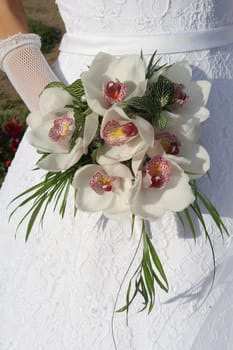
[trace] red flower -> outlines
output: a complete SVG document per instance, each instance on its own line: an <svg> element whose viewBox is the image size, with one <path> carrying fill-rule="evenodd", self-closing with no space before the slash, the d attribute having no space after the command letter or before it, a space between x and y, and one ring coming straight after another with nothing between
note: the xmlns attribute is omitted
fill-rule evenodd
<svg viewBox="0 0 233 350"><path fill-rule="evenodd" d="M12 161L12 160L9 159L5 161L5 166L8 168L10 165Z"/></svg>
<svg viewBox="0 0 233 350"><path fill-rule="evenodd" d="M9 120L5 127L5 131L12 137L15 137L19 135L22 130L22 125L15 122L16 120L16 118L14 118Z"/></svg>
<svg viewBox="0 0 233 350"><path fill-rule="evenodd" d="M17 144L16 144L13 142L9 144L9 146L12 152L15 153L17 149Z"/></svg>

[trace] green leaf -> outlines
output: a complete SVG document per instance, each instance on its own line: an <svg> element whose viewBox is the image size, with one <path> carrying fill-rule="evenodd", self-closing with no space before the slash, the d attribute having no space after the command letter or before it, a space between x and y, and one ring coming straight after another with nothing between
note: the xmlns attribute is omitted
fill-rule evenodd
<svg viewBox="0 0 233 350"><path fill-rule="evenodd" d="M157 269L160 274L160 275L163 279L166 284L167 290L168 292L169 284L168 286L168 281L164 270L161 262L149 237L148 238L148 247L149 245L150 254Z"/></svg>
<svg viewBox="0 0 233 350"><path fill-rule="evenodd" d="M131 286L131 284L134 278L137 273L137 269L134 274L131 278L129 282L128 288L127 289L126 300L126 304L122 307L120 309L116 310L116 312L120 312L127 311L128 314L129 307L131 303L132 303L136 296L139 290L139 284L137 280L135 282L135 289L133 294L130 298Z"/></svg>
<svg viewBox="0 0 233 350"><path fill-rule="evenodd" d="M143 50L141 48L140 55L140 57L143 61L144 59Z"/></svg>
<svg viewBox="0 0 233 350"><path fill-rule="evenodd" d="M139 287L141 288L138 288L139 293L142 295L143 299L143 302L144 306L138 311L140 312L144 311L146 309L149 302L149 299L147 291L145 285L142 275L141 274L139 281Z"/></svg>
<svg viewBox="0 0 233 350"><path fill-rule="evenodd" d="M206 237L211 249L212 256L213 262L213 276L209 291L204 299L202 303L202 305L211 292L213 288L214 283L216 274L216 262L214 248L209 234L200 208L196 200L192 206L191 204L191 207L198 218L205 232Z"/></svg>
<svg viewBox="0 0 233 350"><path fill-rule="evenodd" d="M17 226L16 231L16 233L21 225L33 210L34 208L34 206L32 206L26 213L19 222ZM34 202L34 205L39 202L40 198L39 198L37 202Z"/></svg>
<svg viewBox="0 0 233 350"><path fill-rule="evenodd" d="M130 306L138 295L141 295L143 305L138 312L141 312L147 308L149 314L152 310L155 302L155 286L156 284L161 287L164 291L168 292L168 282L164 270L156 252L147 233L145 229L145 222L143 221L142 231L140 241L138 245L135 253L128 267L120 286L121 287L132 265L137 253L142 240L143 244L142 258L136 270L131 277L129 282L127 291L126 296L126 304L122 307L117 310L117 312L122 312L126 311L126 316L128 321L128 314ZM120 289L119 289L116 299L115 306L116 304ZM156 274L154 267L158 271L159 275ZM134 280L134 288L131 286Z"/></svg>
<svg viewBox="0 0 233 350"><path fill-rule="evenodd" d="M142 265L145 281L146 287L149 294L150 300L149 310L148 313L152 310L154 303L154 297L155 293L154 284L153 276L151 276L151 274L148 268L145 259L142 263Z"/></svg>
<svg viewBox="0 0 233 350"><path fill-rule="evenodd" d="M75 127L74 131L70 140L70 152L75 145L77 138L83 133L85 125L85 121L86 117L81 111L75 108L74 111Z"/></svg>
<svg viewBox="0 0 233 350"><path fill-rule="evenodd" d="M194 239L196 243L196 233L194 225L191 217L189 213L188 208L186 208L185 210L184 208L184 213L190 228Z"/></svg>
<svg viewBox="0 0 233 350"><path fill-rule="evenodd" d="M200 191L197 187L196 183L192 183L191 185L194 191L196 198L200 200L211 216L214 221L216 225L219 229L222 235L225 232L229 237L229 232L222 220L217 210L207 197L202 193Z"/></svg>
<svg viewBox="0 0 233 350"><path fill-rule="evenodd" d="M137 111L147 112L147 101L145 97L132 97L132 98L125 102L126 104L127 102L127 107L129 107Z"/></svg>
<svg viewBox="0 0 233 350"><path fill-rule="evenodd" d="M153 73L153 68L152 68L154 64L154 61L157 51L156 49L153 54L152 54L147 67L146 72L146 79L150 79L152 77Z"/></svg>
<svg viewBox="0 0 233 350"><path fill-rule="evenodd" d="M35 222L39 212L44 203L43 199L39 201L39 202L35 207L30 217L30 219L27 226L25 241L27 242L28 239L31 232L33 226ZM46 197L45 195L44 200Z"/></svg>
<svg viewBox="0 0 233 350"><path fill-rule="evenodd" d="M143 259L142 263L142 267L146 283L147 288L151 298L153 296L155 292L154 287L153 277L152 277L147 265L147 260L145 259Z"/></svg>
<svg viewBox="0 0 233 350"><path fill-rule="evenodd" d="M159 58L155 59L157 51L155 51L152 55L149 61L146 71L146 79L151 79L154 74L163 68L167 66L167 64L166 63L160 66L159 67L159 63L162 57L157 57Z"/></svg>
<svg viewBox="0 0 233 350"><path fill-rule="evenodd" d="M45 203L43 211L40 217L40 221L39 222L41 227L43 228L43 223L47 210L48 207L51 202L52 198L50 196L47 200L47 203L45 200Z"/></svg>
<svg viewBox="0 0 233 350"><path fill-rule="evenodd" d="M130 279L129 285L127 290L126 299L126 305L129 306L130 304L130 297L131 285L131 281ZM127 320L127 324L128 322L128 312L129 308L127 308L127 316L126 314Z"/></svg>
<svg viewBox="0 0 233 350"><path fill-rule="evenodd" d="M151 92L156 98L156 99L160 101L161 108L163 108L172 103L174 92L174 85L172 81L161 75L160 75L157 81L158 82L153 83L150 88L152 92Z"/></svg>
<svg viewBox="0 0 233 350"><path fill-rule="evenodd" d="M31 187L15 197L15 198L12 199L14 200L11 200L9 205L10 205L17 200L22 197L29 193L34 191L43 186L44 182L44 181L41 182Z"/></svg>
<svg viewBox="0 0 233 350"><path fill-rule="evenodd" d="M55 200L55 204L54 211L56 208L57 204L60 199L61 203L59 212L62 217L65 212L69 189L75 172L77 169L77 165L62 172L48 172L45 176L45 180L34 186L33 186L16 197L12 200L10 204L23 197L27 195L26 199L22 200L11 213L9 219L10 220L11 218L18 209L22 207L26 204L32 202L32 206L26 213L20 221L17 227L17 230L24 221L29 217L26 233L26 241L29 236L33 226L39 214L40 214L40 223L42 226L46 210L50 202Z"/></svg>
<svg viewBox="0 0 233 350"><path fill-rule="evenodd" d="M38 190L21 202L11 213L9 217L9 221L10 221L15 212L21 207L22 207L26 204L34 199L39 198L39 196L43 194L47 188L46 184L44 187L43 183L40 183L30 188L26 191L14 198L10 203L10 204L14 202L17 198L18 199L28 193L32 192L36 189L39 188L39 190Z"/></svg>
<svg viewBox="0 0 233 350"><path fill-rule="evenodd" d="M70 94L76 98L80 99L81 97L85 95L85 93L83 85L81 79L77 79L77 80L73 82L70 86L69 86L64 89L70 93Z"/></svg>
<svg viewBox="0 0 233 350"><path fill-rule="evenodd" d="M134 231L135 219L135 214L132 214L131 223L131 238L132 236Z"/></svg>
<svg viewBox="0 0 233 350"><path fill-rule="evenodd" d="M166 115L162 113L158 113L157 115L153 117L152 122L153 125L156 129L161 130L165 129L167 125L167 117Z"/></svg>
<svg viewBox="0 0 233 350"><path fill-rule="evenodd" d="M78 209L75 204L75 200L74 203L74 217L76 217L78 210ZM76 198L78 191L78 189L75 189L74 194L74 198Z"/></svg>
<svg viewBox="0 0 233 350"><path fill-rule="evenodd" d="M180 221L184 230L184 233L186 231L185 227L185 223L181 213L180 212L176 212L176 214Z"/></svg>
<svg viewBox="0 0 233 350"><path fill-rule="evenodd" d="M128 115L137 113L139 115L145 119L152 123L156 122L160 115L161 110L159 101L152 97L154 96L149 96L138 97L134 97L127 101L127 109ZM161 116L161 122L163 118L164 120L164 116Z"/></svg>
<svg viewBox="0 0 233 350"><path fill-rule="evenodd" d="M120 313L127 311L129 306L128 305L127 303L126 305L125 305L122 307L116 310L115 311L115 312Z"/></svg>
<svg viewBox="0 0 233 350"><path fill-rule="evenodd" d="M153 68L153 73L155 73L159 71L164 68L167 68L168 67L167 63L164 64L160 66L157 66L160 60L160 57L156 62Z"/></svg>
<svg viewBox="0 0 233 350"><path fill-rule="evenodd" d="M61 205L60 210L59 212L62 218L64 217L65 211L66 209L68 196L71 184L70 182L67 182L63 197Z"/></svg>

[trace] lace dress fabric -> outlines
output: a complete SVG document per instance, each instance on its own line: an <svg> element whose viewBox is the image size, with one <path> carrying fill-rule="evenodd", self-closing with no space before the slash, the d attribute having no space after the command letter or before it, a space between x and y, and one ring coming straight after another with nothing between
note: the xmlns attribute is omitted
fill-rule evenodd
<svg viewBox="0 0 233 350"><path fill-rule="evenodd" d="M108 221L99 214L80 213L73 219L72 192L66 216L63 220L50 208L42 228L38 224L34 229L29 240L25 245L25 224L20 228L14 238L17 223L26 211L26 206L8 223L10 209L5 207L12 198L40 180L44 172L32 171L38 156L33 148L23 139L0 193L1 232L0 237L0 350L107 350L114 349L111 333L111 318L117 291L138 243L136 239L130 239L130 221L120 222ZM232 237L222 240L220 233L206 213L205 216L216 254L217 270L214 287L206 300L213 276L213 267L211 250L201 231L195 244L190 233L185 233L172 213L167 213L163 218L150 224L154 244L166 271L170 287L168 295L158 289L155 308L150 315L137 312L141 301L130 310L128 328L123 314L115 314L114 326L118 350L228 350L232 349L233 333L233 312ZM99 34L117 35L193 31L233 25L233 3L229 0L192 0L136 0L87 1L71 0L57 0L68 33L90 34L98 38ZM232 121L233 109L232 101L233 81L233 44L224 47L165 55L162 60L169 63L185 59L193 65L194 79L209 79L213 84L208 106L212 115L203 127L201 143L208 149L211 159L210 179L201 179L200 186L219 209L230 232L233 227L233 201L232 172L233 166L232 143L233 125ZM93 57L80 54L61 53L53 69L62 81L71 82L87 67ZM124 305L126 282L120 295L118 307ZM138 257L133 268L137 266Z"/></svg>

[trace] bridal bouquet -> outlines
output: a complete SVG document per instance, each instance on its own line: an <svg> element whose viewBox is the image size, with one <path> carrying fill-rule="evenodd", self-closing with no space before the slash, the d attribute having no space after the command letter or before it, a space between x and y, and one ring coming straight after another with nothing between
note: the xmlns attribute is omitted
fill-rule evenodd
<svg viewBox="0 0 233 350"><path fill-rule="evenodd" d="M216 209L198 187L196 180L208 172L210 165L209 155L203 146L198 143L201 125L209 116L209 111L205 108L211 85L208 81L192 81L192 70L187 62L179 62L172 65L159 65L159 60L154 53L147 66L143 57L134 55L115 57L106 53L98 53L92 62L88 70L83 72L80 78L69 86L56 82L49 84L40 96L39 109L28 116L27 121L29 127L28 140L40 153L40 158L36 166L47 171L43 181L19 195L16 199L29 195L16 209L32 200L33 205L20 222L29 217L26 235L26 241L38 216L43 220L48 205L54 200L54 206L64 216L70 187L74 188L74 202L77 209L91 212L100 211L110 219L123 219L131 215L133 231L135 217L141 218L142 228L140 243L143 247L141 261L130 280L126 296L126 304L117 311L128 311L130 305L139 293L143 299L143 309L153 310L156 284L168 292L168 282L162 265L146 229L145 220L157 220L167 211L175 212L184 227L188 225L195 240L196 234L193 222L193 214L199 221L211 246L214 258L214 253L211 241L202 212L203 207L208 211L222 234L227 231Z"/></svg>

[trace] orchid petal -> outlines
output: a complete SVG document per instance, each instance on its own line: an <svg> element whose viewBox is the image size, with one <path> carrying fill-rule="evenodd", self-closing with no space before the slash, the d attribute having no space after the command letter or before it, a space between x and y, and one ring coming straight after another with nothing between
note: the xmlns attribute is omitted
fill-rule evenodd
<svg viewBox="0 0 233 350"><path fill-rule="evenodd" d="M135 118L133 121L133 123L137 126L138 130L139 133L141 137L148 146L149 147L153 147L154 143L154 129L152 125L146 120L138 116L135 116Z"/></svg>
<svg viewBox="0 0 233 350"><path fill-rule="evenodd" d="M88 71L81 73L81 77L84 87L88 105L95 112L100 115L104 114L105 110L111 108L111 104L104 98L104 87L107 82L117 80L126 85L127 91L125 99L135 96L143 96L146 90L145 69L144 63L138 55L127 55L120 57L116 57L106 53L101 52L97 54L92 62Z"/></svg>
<svg viewBox="0 0 233 350"><path fill-rule="evenodd" d="M38 166L43 169L50 171L55 171L53 172L65 170L69 168L79 161L79 160L83 154L82 139L80 138L70 152L65 154L60 153L56 154L54 153L47 156L40 161L38 162Z"/></svg>
<svg viewBox="0 0 233 350"><path fill-rule="evenodd" d="M145 145L142 141L141 143L138 138L136 138L130 142L122 145L113 147L114 146L109 146L106 144L99 149L97 153L97 162L100 164L112 164L121 161L125 161L131 159L136 153L142 149Z"/></svg>
<svg viewBox="0 0 233 350"><path fill-rule="evenodd" d="M41 113L42 116L46 116L47 114L54 113L58 112L62 110L64 111L69 110L64 106L71 104L73 99L73 97L65 90L61 88L57 87L53 87L45 89L42 93L41 93L39 101L39 109Z"/></svg>
<svg viewBox="0 0 233 350"><path fill-rule="evenodd" d="M64 145L60 145L60 144L54 141L48 136L50 128L52 127L52 123L49 121L50 122L45 123L39 127L29 130L27 135L27 139L30 144L39 150L46 153L67 153L68 149L68 147L64 147Z"/></svg>
<svg viewBox="0 0 233 350"><path fill-rule="evenodd" d="M84 211L94 212L101 211L109 207L112 202L114 197L114 193L110 191L111 192L106 192L102 195L98 194L91 188L90 183L91 177L97 172L102 172L102 167L95 165L86 165L76 171L78 172L75 173L72 185L78 190L76 197L76 204L78 208Z"/></svg>
<svg viewBox="0 0 233 350"><path fill-rule="evenodd" d="M191 179L195 179L200 177L207 173L210 167L210 160L209 155L205 148L203 146L199 145L196 144L188 148L184 148L182 155L185 159L189 159L190 161L189 163L179 162L179 156L175 161L179 164L183 164L181 165L184 170L184 171L188 172Z"/></svg>
<svg viewBox="0 0 233 350"><path fill-rule="evenodd" d="M36 128L40 126L42 124L43 120L42 116L40 111L34 111L32 112L27 116L26 121L27 125L31 128Z"/></svg>
<svg viewBox="0 0 233 350"><path fill-rule="evenodd" d="M180 84L178 83L180 83L186 86L190 83L192 76L192 71L191 67L187 61L181 61L175 63L170 67L167 70L165 66L165 68L162 73L164 76L173 82Z"/></svg>
<svg viewBox="0 0 233 350"><path fill-rule="evenodd" d="M162 193L161 197L161 201L166 209L171 211L178 212L183 210L193 203L195 199L191 186L189 184L189 178L174 162L172 165L172 175L166 188Z"/></svg>
<svg viewBox="0 0 233 350"><path fill-rule="evenodd" d="M126 166L120 163L115 163L114 166L106 164L102 166L103 168L109 176L115 176L123 178L127 178L132 179L133 177L133 176L129 168Z"/></svg>
<svg viewBox="0 0 233 350"><path fill-rule="evenodd" d="M95 136L97 131L99 122L98 119L98 115L95 113L91 113L86 117L84 130L83 143L83 148L85 152L86 153L89 145Z"/></svg>
<svg viewBox="0 0 233 350"><path fill-rule="evenodd" d="M141 172L138 172L134 185L131 190L129 199L131 210L134 214L138 216L143 218L152 220L162 216L166 210L161 206L160 202L161 192L154 189L141 189L142 183L142 176Z"/></svg>
<svg viewBox="0 0 233 350"><path fill-rule="evenodd" d="M189 97L187 101L184 104L179 110L180 113L182 109L182 114L185 115L192 115L198 113L201 107L205 106L209 93L210 89L210 83L207 81L196 81L191 83L187 86L185 86L185 91Z"/></svg>

